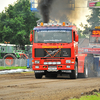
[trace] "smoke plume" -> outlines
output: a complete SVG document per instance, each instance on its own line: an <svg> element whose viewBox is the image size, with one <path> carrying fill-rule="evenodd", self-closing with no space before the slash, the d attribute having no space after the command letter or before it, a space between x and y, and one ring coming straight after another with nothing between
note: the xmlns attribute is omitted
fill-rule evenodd
<svg viewBox="0 0 100 100"><path fill-rule="evenodd" d="M67 22L76 23L77 20L78 22L83 15L84 17L84 14L86 10L87 9L81 8L83 7L87 7L87 3L86 5L87 2L84 0L40 0L39 4L38 5L39 10L42 16L43 16L42 20L43 18L43 22L47 23L48 22L51 20L53 20L55 22L64 22L62 21Z"/></svg>
<svg viewBox="0 0 100 100"><path fill-rule="evenodd" d="M40 0L39 5L38 3L38 8L39 8L41 15L42 13L43 19L44 24L45 23L49 22L49 19L50 11L52 3L54 0Z"/></svg>

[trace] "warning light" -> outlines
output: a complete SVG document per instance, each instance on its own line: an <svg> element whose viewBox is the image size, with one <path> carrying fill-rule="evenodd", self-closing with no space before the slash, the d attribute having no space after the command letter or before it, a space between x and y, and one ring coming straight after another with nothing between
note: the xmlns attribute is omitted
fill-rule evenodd
<svg viewBox="0 0 100 100"><path fill-rule="evenodd" d="M37 26L44 26L48 27L53 26L70 26L64 22L62 23L46 23L40 22L42 23L38 23Z"/></svg>
<svg viewBox="0 0 100 100"><path fill-rule="evenodd" d="M64 23L63 21L62 26L65 26L65 22Z"/></svg>
<svg viewBox="0 0 100 100"><path fill-rule="evenodd" d="M43 22L42 23L41 21L40 26L43 26Z"/></svg>

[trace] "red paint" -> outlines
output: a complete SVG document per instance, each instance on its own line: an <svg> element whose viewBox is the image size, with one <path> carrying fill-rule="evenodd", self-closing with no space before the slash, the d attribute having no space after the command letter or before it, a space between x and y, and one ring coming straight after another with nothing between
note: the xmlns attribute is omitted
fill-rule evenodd
<svg viewBox="0 0 100 100"><path fill-rule="evenodd" d="M88 54L78 54L78 73L84 73L84 64L85 58L87 55Z"/></svg>
<svg viewBox="0 0 100 100"><path fill-rule="evenodd" d="M54 65L51 64L50 66L57 66L57 70L74 70L74 69L75 61L78 57L78 35L76 29L76 27L71 25L71 26L66 27L68 26L60 27L65 29L72 28L72 43L34 43L34 41L31 43L33 44L32 51L32 59L33 57L32 64L32 69L35 70L48 70L48 66L50 65L44 65L44 62L61 62L61 64L59 65L56 64ZM63 48L67 48L65 49L70 48L71 50L71 57L55 57L55 55L50 57L35 57L35 49L52 49L52 48L56 49L57 48L61 48L59 49ZM66 60L73 60L74 62L74 63L66 63ZM41 26L35 28L41 29L45 29L48 27L39 27ZM39 60L40 62L39 64L35 64L35 60ZM66 68L67 65L71 67L70 68ZM39 66L39 68L35 68L35 66ZM76 41L74 40L74 36L76 39ZM73 32L75 32L75 36L74 35ZM51 28L53 28L54 31L53 25ZM46 68L43 67L46 66ZM61 68L58 67L61 66ZM60 31L60 28L59 29Z"/></svg>

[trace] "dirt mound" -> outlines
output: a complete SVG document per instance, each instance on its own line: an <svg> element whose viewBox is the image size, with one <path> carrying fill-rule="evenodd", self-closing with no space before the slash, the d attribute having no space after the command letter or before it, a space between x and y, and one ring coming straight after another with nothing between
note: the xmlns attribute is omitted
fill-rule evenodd
<svg viewBox="0 0 100 100"><path fill-rule="evenodd" d="M86 92L80 95L83 95L81 96L86 95L96 95L96 93L100 92L100 87L97 91L97 89L91 90L93 91Z"/></svg>

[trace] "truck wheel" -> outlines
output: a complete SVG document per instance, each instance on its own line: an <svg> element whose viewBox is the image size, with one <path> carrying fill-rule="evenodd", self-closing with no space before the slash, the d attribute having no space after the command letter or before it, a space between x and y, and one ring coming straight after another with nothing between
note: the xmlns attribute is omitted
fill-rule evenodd
<svg viewBox="0 0 100 100"><path fill-rule="evenodd" d="M97 75L97 73L95 69L96 67L94 63L94 56L91 54L90 56L89 53L85 59L87 61L88 69L88 76L91 77L96 77Z"/></svg>
<svg viewBox="0 0 100 100"><path fill-rule="evenodd" d="M78 76L78 71L77 62L75 62L75 70L72 70L72 74L71 72L70 77L72 79L76 79Z"/></svg>
<svg viewBox="0 0 100 100"><path fill-rule="evenodd" d="M88 78L89 73L88 72L88 64L86 60L85 59L84 68L84 72L82 76L85 78Z"/></svg>
<svg viewBox="0 0 100 100"><path fill-rule="evenodd" d="M12 54L7 54L2 58L5 59L5 63L7 66L11 66L15 64L15 60L13 60L17 58Z"/></svg>
<svg viewBox="0 0 100 100"><path fill-rule="evenodd" d="M42 78L42 74L38 73L35 73L35 78L37 79L41 79Z"/></svg>

